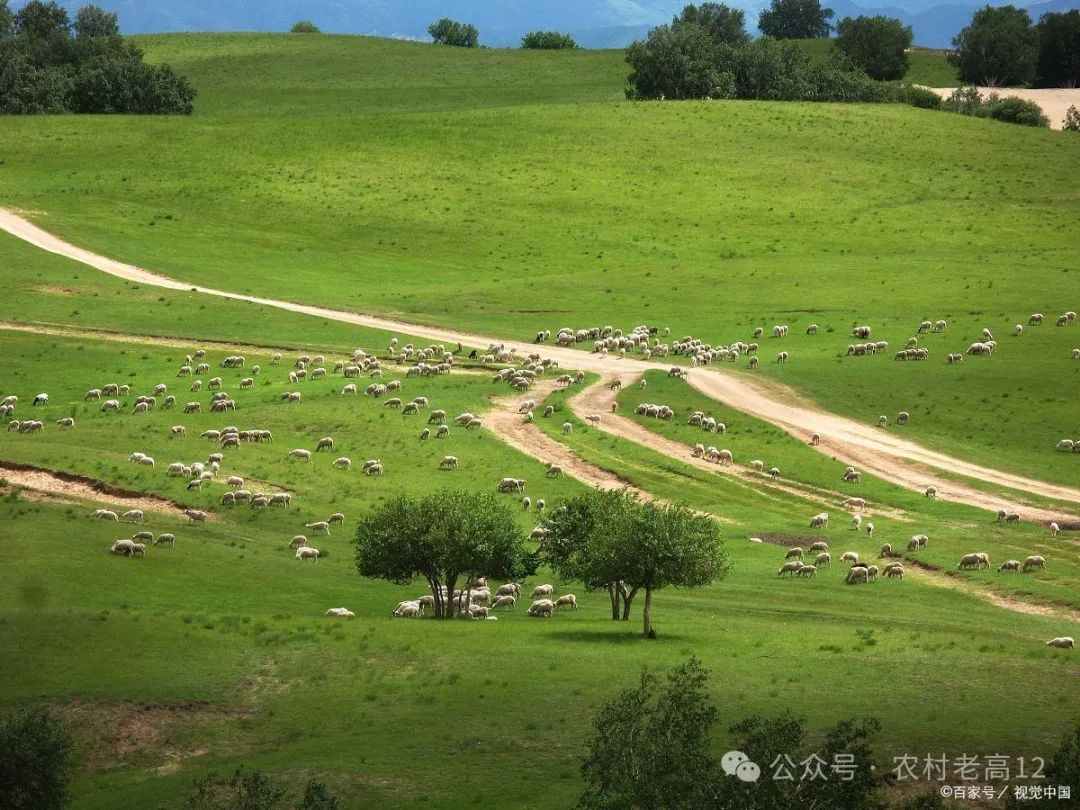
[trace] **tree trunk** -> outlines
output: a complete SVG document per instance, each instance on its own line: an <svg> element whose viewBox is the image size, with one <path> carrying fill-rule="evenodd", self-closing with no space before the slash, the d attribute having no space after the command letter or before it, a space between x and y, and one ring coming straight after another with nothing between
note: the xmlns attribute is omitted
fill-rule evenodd
<svg viewBox="0 0 1080 810"><path fill-rule="evenodd" d="M446 585L447 589L447 595L442 616L442 618L451 619L455 617L457 612L456 606L457 604L454 594L456 583L457 575L448 573Z"/></svg>
<svg viewBox="0 0 1080 810"><path fill-rule="evenodd" d="M441 587L438 578L429 576L428 581L434 601L434 614L437 618L442 615L443 607L443 601Z"/></svg>
<svg viewBox="0 0 1080 810"><path fill-rule="evenodd" d="M652 625L652 589L646 586L645 593L645 601L643 611L643 634L645 638L655 639L656 635Z"/></svg>
<svg viewBox="0 0 1080 810"><path fill-rule="evenodd" d="M627 622L631 613L632 602L636 595L639 589L638 587L633 587L628 593L624 591L623 595L624 605L622 620Z"/></svg>
<svg viewBox="0 0 1080 810"><path fill-rule="evenodd" d="M609 597L611 602L612 616L612 620L619 620L620 616L620 593L617 583L609 583L608 586Z"/></svg>

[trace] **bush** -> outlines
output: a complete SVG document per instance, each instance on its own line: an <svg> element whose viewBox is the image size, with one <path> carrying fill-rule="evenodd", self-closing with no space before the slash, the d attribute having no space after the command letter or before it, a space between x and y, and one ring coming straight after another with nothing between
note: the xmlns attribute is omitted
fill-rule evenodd
<svg viewBox="0 0 1080 810"><path fill-rule="evenodd" d="M321 31L315 23L309 20L300 20L293 24L290 30L291 33L298 34L314 34L321 33Z"/></svg>
<svg viewBox="0 0 1080 810"><path fill-rule="evenodd" d="M938 110L942 108L943 104L943 99L935 92L927 88L913 85L904 85L898 92L899 100L910 105L918 108Z"/></svg>
<svg viewBox="0 0 1080 810"><path fill-rule="evenodd" d="M1034 102L1016 97L1007 97L1002 99L988 103L986 107L986 115L995 120L1028 126L1045 128L1049 126L1049 120L1043 113L1041 108Z"/></svg>
<svg viewBox="0 0 1080 810"><path fill-rule="evenodd" d="M1074 104L1068 108L1063 123L1063 130L1066 131L1080 132L1080 112Z"/></svg>
<svg viewBox="0 0 1080 810"><path fill-rule="evenodd" d="M52 810L64 807L68 802L68 786L71 775L70 756L73 742L65 726L46 709L37 709L14 714L0 722L0 806L8 810Z"/></svg>
<svg viewBox="0 0 1080 810"><path fill-rule="evenodd" d="M557 50L562 49L577 49L578 45L572 36L554 31L534 31L527 34L522 38L521 47L525 49Z"/></svg>

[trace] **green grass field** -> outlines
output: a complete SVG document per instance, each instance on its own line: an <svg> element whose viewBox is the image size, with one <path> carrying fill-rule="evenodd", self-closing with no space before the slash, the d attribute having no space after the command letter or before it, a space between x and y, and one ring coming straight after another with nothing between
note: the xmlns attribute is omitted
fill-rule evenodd
<svg viewBox="0 0 1080 810"><path fill-rule="evenodd" d="M396 601L422 591L358 577L351 542L355 517L394 495L452 485L491 492L501 476L521 476L552 507L583 489L480 429L421 442L422 423L366 397L341 397L341 375L291 385L285 375L297 353L383 352L393 334L221 299L129 284L0 234L0 396L19 395L18 417L45 420L43 436L0 432L0 460L51 468L213 511L206 527L152 514L148 530L176 532L178 545L129 560L105 552L132 529L88 519L97 502L50 498L6 486L0 495L0 651L0 710L43 701L58 708L77 734L75 808L183 808L194 777L247 764L296 789L311 776L326 780L347 807L569 807L581 791L579 767L594 710L647 668L665 669L696 655L709 667L723 728L752 714L803 713L812 739L852 714L880 717L879 759L930 751L1047 756L1074 717L1080 666L1074 652L1047 649L1045 639L1074 633L1080 568L1071 531L1054 540L1041 524L997 525L987 512L910 492L869 476L857 487L841 484L841 465L749 415L725 409L659 372L619 396L623 416L642 400L671 404L678 418L641 425L687 447L706 438L685 420L697 408L723 419L738 463L759 457L810 496L758 487L751 478L722 476L580 423L564 438L568 391L549 396L557 414L536 424L587 460L664 499L682 501L718 516L733 570L710 588L660 591L655 602L656 643L641 641L639 622L611 623L606 596L567 582L583 609L544 622L516 611L493 622L406 621L389 616ZM1080 141L1062 134L901 107L728 102L628 104L622 52L465 51L369 38L229 34L140 37L148 56L188 74L201 93L191 118L0 117L0 201L77 244L190 282L502 336L523 345L541 328L653 324L715 343L751 339L753 328L790 323L791 337L761 340L762 368L724 367L870 424L908 409L911 439L990 466L1076 486L1080 455L1054 452L1059 437L1076 434L1079 326L1053 327L1058 312L1079 308L1074 226L1080 209ZM296 493L289 511L219 507L220 482L193 493L164 469L218 450L198 434L225 424L272 429L276 442L228 451L222 473ZM786 542L828 539L835 559L849 548L867 558L918 533L931 535L929 548L910 555L908 579L846 588L840 563L809 581L776 577ZM185 354L201 346L239 408L232 414L131 413L130 401L162 381L181 402L210 399L175 376ZM387 361L384 376L448 412L483 411L508 390L479 373L415 380ZM867 323L896 351L924 319L948 318L949 333L920 338L932 355L924 364L844 355L852 324ZM879 509L874 538L853 530L836 502L829 531L808 529L823 490L864 495ZM298 564L286 544L307 523L339 510L347 523L317 543L330 554L317 564ZM999 355L947 368L943 355L964 349L988 325L1001 343ZM109 381L133 386L122 414L104 414L82 394ZM995 572L1001 560L1044 554L1048 570L1016 577ZM338 446L304 465L285 454L329 434ZM958 556L977 549L991 554L992 570L955 573ZM1010 338L1011 327L1039 310L1051 323ZM1052 611L1046 616L993 605L991 596ZM221 357L241 351L248 371L219 370ZM381 479L359 472L365 458L384 461ZM939 57L917 51L920 72L939 70ZM348 622L321 615L342 604L358 614ZM263 367L252 390L237 389L255 362ZM155 457L153 470L126 461L133 450ZM436 469L444 453L461 458L459 471ZM330 469L339 454L353 458L352 473ZM288 407L279 396L299 388L305 401ZM51 393L46 408L29 406L38 390Z"/></svg>

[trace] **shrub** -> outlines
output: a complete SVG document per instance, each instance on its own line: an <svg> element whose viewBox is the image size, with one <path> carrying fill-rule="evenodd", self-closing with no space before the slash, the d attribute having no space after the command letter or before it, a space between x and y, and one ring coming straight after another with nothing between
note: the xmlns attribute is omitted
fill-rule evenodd
<svg viewBox="0 0 1080 810"><path fill-rule="evenodd" d="M521 47L525 49L557 50L562 49L577 49L578 45L572 36L554 31L534 31L527 34L522 38Z"/></svg>
<svg viewBox="0 0 1080 810"><path fill-rule="evenodd" d="M1066 131L1080 132L1080 112L1074 104L1068 108L1063 123L1063 130Z"/></svg>
<svg viewBox="0 0 1080 810"><path fill-rule="evenodd" d="M918 108L938 110L942 108L943 100L937 93L927 88L913 85L904 85L899 92L899 97L902 102Z"/></svg>
<svg viewBox="0 0 1080 810"><path fill-rule="evenodd" d="M1041 108L1034 102L1016 97L1007 97L1002 99L988 103L986 107L986 115L995 120L1028 126L1045 128L1049 126L1049 120L1043 113Z"/></svg>
<svg viewBox="0 0 1080 810"><path fill-rule="evenodd" d="M64 807L68 802L68 786L71 774L70 756L73 742L65 726L45 708L16 713L0 722L0 806L8 810L52 810Z"/></svg>
<svg viewBox="0 0 1080 810"><path fill-rule="evenodd" d="M293 24L290 30L291 33L298 34L312 34L321 33L321 31L315 23L309 20L300 20Z"/></svg>

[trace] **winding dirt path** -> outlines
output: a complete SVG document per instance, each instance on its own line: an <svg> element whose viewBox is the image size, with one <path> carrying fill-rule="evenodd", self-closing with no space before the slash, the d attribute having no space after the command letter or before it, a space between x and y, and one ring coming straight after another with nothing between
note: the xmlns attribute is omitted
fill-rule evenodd
<svg viewBox="0 0 1080 810"><path fill-rule="evenodd" d="M818 450L897 484L921 492L928 485L937 485L942 496L992 510L1006 508L1036 520L1075 520L1073 513L1036 508L929 475L911 462L1039 496L1080 504L1080 489L1062 486L999 471L957 459L856 421L801 404L783 394L781 387L755 384L716 369L695 369L689 374L689 381L696 389L726 405L772 423L804 441L815 431L823 436ZM376 329L397 332L429 340L484 346L495 341L517 346L520 341L501 341L479 335L302 304L239 294L207 287L195 286L108 258L63 241L10 210L0 209L0 229L48 252L61 255L125 280L174 290L193 291ZM568 368L577 368L600 373L639 374L647 370L667 368L664 364L595 354L554 346L544 346L543 353Z"/></svg>
<svg viewBox="0 0 1080 810"><path fill-rule="evenodd" d="M9 484L35 492L58 497L62 499L76 499L90 501L124 511L134 509L167 514L173 517L186 518L182 506L168 499L123 490L86 477L0 460L0 477Z"/></svg>

